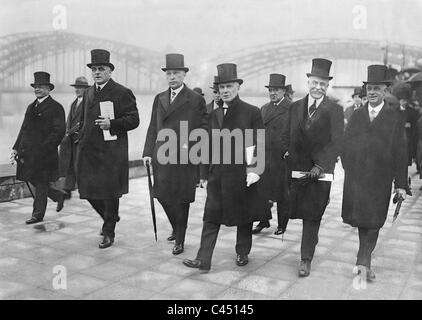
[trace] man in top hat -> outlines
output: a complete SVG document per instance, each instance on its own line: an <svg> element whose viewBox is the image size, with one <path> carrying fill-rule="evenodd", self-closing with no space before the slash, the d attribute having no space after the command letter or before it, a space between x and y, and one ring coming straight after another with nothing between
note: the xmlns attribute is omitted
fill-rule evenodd
<svg viewBox="0 0 422 320"><path fill-rule="evenodd" d="M259 140L259 131L264 128L259 108L240 100L238 93L243 80L238 78L235 64L225 63L217 66L218 74L218 83L221 100L218 108L210 113L208 122L209 138L211 147L210 154L210 164L201 166L201 176L208 180L207 189L207 196L204 213L200 247L194 260L187 259L182 262L188 267L197 268L205 272L210 270L213 251L216 243L220 225L237 226L237 234L235 250L237 255L235 263L239 266L244 266L249 262L248 257L252 244L252 227L253 221L260 221L266 203L265 199L259 197L258 186L261 172L257 161L256 166L244 156L245 151L256 149L258 154L265 149L265 142ZM240 144L232 139L235 131L242 140ZM247 144L247 131L255 136L250 141L251 145ZM230 134L229 142L225 143L223 138ZM236 161L238 155L243 155L240 160Z"/></svg>
<svg viewBox="0 0 422 320"><path fill-rule="evenodd" d="M180 54L166 54L166 67L162 68L166 75L169 88L155 97L152 109L151 118L145 142L143 154L143 162L152 164L154 176L154 194L164 209L172 227L172 233L166 240L175 242L172 252L175 256L184 252L184 246L190 203L194 201L199 172L198 164L191 163L191 159L182 160L182 154L188 154L192 144L188 141L182 141L181 131L186 131L189 135L192 130L199 128L207 129L207 116L204 98L186 86L184 82L186 74L189 70L184 64L184 56ZM162 131L171 129L175 133L177 142L176 163L169 163L160 156L160 148L165 148L166 141L156 139Z"/></svg>
<svg viewBox="0 0 422 320"><path fill-rule="evenodd" d="M359 248L356 264L354 271L369 280L375 279L375 275L371 268L371 255L376 245L380 228L385 224L391 195L392 182L394 182L396 195L405 199L408 188L407 181L406 144L403 119L397 109L387 104L385 100L387 88L392 82L387 77L387 68L383 65L370 65L368 69L368 78L365 83L369 102L353 113L345 132L345 138L344 149L342 153L342 162L345 172L343 195L342 216L344 222L358 228L359 238Z"/></svg>
<svg viewBox="0 0 422 320"><path fill-rule="evenodd" d="M309 94L302 99L295 102L291 105L289 154L288 161L293 171L309 172L299 179L292 179L290 191L291 207L290 219L303 219L303 225L301 247L301 260L299 268L299 277L305 277L309 275L312 261L318 240L318 234L321 220L329 200L331 182L318 180L326 173L333 174L336 161L340 153L340 147L344 129L343 108L329 99L325 94L329 86L331 61L325 59L317 58L312 60L312 73L307 73Z"/></svg>
<svg viewBox="0 0 422 320"><path fill-rule="evenodd" d="M284 158L288 149L289 143L289 108L292 102L284 97L286 90L285 81L286 77L281 74L270 74L269 79L269 84L264 87L268 88L270 102L261 107L261 112L265 129L265 170L261 177L261 191L271 203L267 208L267 214L264 220L261 220L257 226L253 229L253 233L257 234L264 228L268 228L270 225L269 221L272 217L271 212L272 202L277 202L277 208L278 226L274 234L279 235L284 233L289 219L289 212L288 183L286 173L287 168Z"/></svg>
<svg viewBox="0 0 422 320"><path fill-rule="evenodd" d="M285 98L286 98L292 102L293 100L293 96L295 91L292 89L292 85L291 84L287 84L289 85L286 85L285 96L284 94Z"/></svg>
<svg viewBox="0 0 422 320"><path fill-rule="evenodd" d="M91 63L86 65L91 69L94 85L86 89L83 96L82 126L79 143L79 153L77 163L77 183L81 199L87 199L103 220L102 232L103 238L98 247L102 249L110 247L114 243L116 222L119 221L119 200L122 195L128 193L128 180L129 176L128 159L128 137L127 132L139 126L139 116L135 97L131 90L117 83L111 78L114 66L110 61L110 53L102 49L93 49L91 53Z"/></svg>
<svg viewBox="0 0 422 320"><path fill-rule="evenodd" d="M362 107L361 92L361 88L355 88L353 94L352 93L353 104L345 109L344 113L345 125L347 125L348 121L349 121L352 114L355 110L361 107Z"/></svg>
<svg viewBox="0 0 422 320"><path fill-rule="evenodd" d="M220 97L217 82L218 84L218 78L219 77L215 76L214 77L213 87L210 87L211 90L212 88L212 93L213 99L210 103L206 105L207 113L210 114L211 112L219 107L218 102L221 100Z"/></svg>
<svg viewBox="0 0 422 320"><path fill-rule="evenodd" d="M76 169L77 149L77 145L79 141L79 132L81 128L81 123L80 123L82 112L82 105L84 90L89 87L88 81L85 77L81 76L76 78L75 82L69 86L74 87L76 98L72 103L67 118L66 129L66 133L60 145L59 160L59 170L61 176L65 177L64 186L63 190L67 193L67 198L71 198L71 192L76 188Z"/></svg>
<svg viewBox="0 0 422 320"><path fill-rule="evenodd" d="M33 87L36 98L28 107L18 136L13 148L11 156L12 164L16 159L17 165L17 179L23 181L31 183L35 188L32 217L25 224L31 224L43 221L47 204L47 197L58 203L57 211L60 211L63 206L65 192L54 188L52 183L58 179L58 152L57 148L61 141L65 133L65 113L61 104L56 101L50 96L50 92L54 89L54 85L50 81L50 74L41 71L34 73L34 83L30 84Z"/></svg>

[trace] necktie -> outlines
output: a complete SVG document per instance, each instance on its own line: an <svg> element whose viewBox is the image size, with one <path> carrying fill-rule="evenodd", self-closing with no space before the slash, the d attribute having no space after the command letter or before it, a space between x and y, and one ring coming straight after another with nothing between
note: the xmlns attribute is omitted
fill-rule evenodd
<svg viewBox="0 0 422 320"><path fill-rule="evenodd" d="M101 87L99 86L97 86L97 88L96 92L99 93L101 91Z"/></svg>
<svg viewBox="0 0 422 320"><path fill-rule="evenodd" d="M172 91L171 94L171 104L173 102L176 96L176 92L174 91Z"/></svg>
<svg viewBox="0 0 422 320"><path fill-rule="evenodd" d="M223 106L223 113L225 116L228 109L228 105L224 103Z"/></svg>
<svg viewBox="0 0 422 320"><path fill-rule="evenodd" d="M316 100L314 100L313 104L310 106L308 111L309 117L313 117L312 116L316 110Z"/></svg>
<svg viewBox="0 0 422 320"><path fill-rule="evenodd" d="M375 109L372 109L370 112L370 120L371 122L375 119L376 113Z"/></svg>

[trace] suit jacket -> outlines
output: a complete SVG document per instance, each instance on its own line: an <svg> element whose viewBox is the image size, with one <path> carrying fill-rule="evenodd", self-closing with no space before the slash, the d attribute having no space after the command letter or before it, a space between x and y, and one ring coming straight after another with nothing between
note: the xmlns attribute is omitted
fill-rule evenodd
<svg viewBox="0 0 422 320"><path fill-rule="evenodd" d="M418 135L417 131L417 127L418 115L419 117L418 111L411 107L407 106L404 111L400 112L404 120L406 137L407 141L408 159L408 166L412 166L412 160L416 157L417 141L417 135Z"/></svg>
<svg viewBox="0 0 422 320"><path fill-rule="evenodd" d="M58 176L58 152L57 148L65 133L65 113L62 105L49 96L35 108L36 100L28 106L25 115L19 134L15 143L13 149L18 151L19 156L23 161L17 161L17 179L24 181L30 181L49 182L57 180Z"/></svg>
<svg viewBox="0 0 422 320"><path fill-rule="evenodd" d="M154 196L162 202L170 204L177 203L189 203L195 201L195 192L199 174L199 165L192 163L189 158L184 165L181 159L181 154L188 154L194 142L185 141L181 141L183 138L181 126L182 121L189 123L186 129L186 139L192 130L200 128L206 131L207 127L207 116L204 98L185 85L176 97L174 101L170 105L170 89L159 94L155 97L152 109L151 118L144 146L143 157L147 156L152 157L152 163L154 175ZM170 131L174 133L177 141L176 147L173 154L175 163L170 163L164 164L162 159L158 159L160 152L166 149L166 143L162 135Z"/></svg>
<svg viewBox="0 0 422 320"><path fill-rule="evenodd" d="M260 174L257 167L246 163L244 151L247 146L245 136L248 129L255 135L250 142L263 152L265 147L264 142L258 140L257 129L264 129L260 109L245 102L235 97L225 116L221 107L211 112L208 123L210 142L210 155L211 163L202 167L203 177L208 179L206 203L203 220L229 226L241 225L255 221L260 221L264 215L264 211L267 201L259 193L259 181L246 188L246 177L248 172L254 172ZM223 139L214 136L212 132L220 132L224 130L231 133L237 131L244 142L237 147L233 138L225 145ZM243 155L242 161L236 162L236 154ZM230 162L224 163L224 156L230 154ZM217 149L216 139L220 139L220 149Z"/></svg>
<svg viewBox="0 0 422 320"><path fill-rule="evenodd" d="M322 101L311 118L308 117L308 96L291 104L290 128L289 159L292 169L296 171L310 171L314 165L321 167L324 173L333 173L337 158L340 154L340 148L342 141L344 128L343 111L342 107L332 101L328 97L324 97ZM300 186L294 178L291 185L291 217L309 220L320 220L328 203L331 184L331 182L313 181L304 186Z"/></svg>
<svg viewBox="0 0 422 320"><path fill-rule="evenodd" d="M368 228L381 228L385 222L391 195L392 182L394 181L396 188L408 189L407 180L407 148L404 130L404 121L397 109L385 103L378 115L371 123L369 119L368 104L354 112L345 133L345 141L342 156L342 162L345 172L343 195L342 214L343 221L353 226Z"/></svg>
<svg viewBox="0 0 422 320"><path fill-rule="evenodd" d="M131 90L121 85L110 79L99 93L95 93L95 86L92 86L85 90L82 105L83 109L82 116L83 125L80 134L79 151L77 163L77 181L79 188L80 197L83 199L104 199L119 198L124 194L128 193L128 180L129 176L128 157L128 139L127 132L136 128L139 124L139 116L135 97ZM95 125L95 120L100 116L100 102L111 101L113 105L115 119L110 121L110 134L118 136L116 140L108 141L104 141L103 131L99 126Z"/></svg>

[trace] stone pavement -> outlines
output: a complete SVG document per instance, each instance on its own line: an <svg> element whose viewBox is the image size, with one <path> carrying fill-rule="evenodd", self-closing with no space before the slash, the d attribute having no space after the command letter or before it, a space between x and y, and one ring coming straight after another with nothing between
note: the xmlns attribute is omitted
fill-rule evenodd
<svg viewBox="0 0 422 320"><path fill-rule="evenodd" d="M342 223L340 215L342 192L342 171L337 167L336 180L332 187L331 200L322 221L320 237L312 267L311 275L307 278L297 278L301 232L301 220L290 221L283 242L281 236L272 235L276 225L275 211L271 228L255 236L249 264L243 268L235 265L235 228L222 227L213 257L213 266L209 274L199 274L197 270L184 267L181 261L186 258L194 258L198 249L202 224L202 214L206 195L204 189L198 189L197 200L191 207L185 250L183 254L176 256L171 255L172 244L165 240L171 230L161 206L156 201L158 233L158 242L154 241L146 177L130 180L130 193L121 199L120 213L121 221L117 224L115 245L105 250L99 250L101 220L85 201L79 200L77 195L65 203L65 208L59 213L55 213L55 204L50 201L44 222L45 232L26 225L23 221L30 216L32 199L28 198L0 204L0 299L235 299L422 299L422 204L420 187L422 183L415 174L415 168L411 169L413 196L404 201L399 219L392 225L393 204L373 257L373 268L377 277L375 283L367 283L366 288L357 286L352 271L358 247L357 230Z"/></svg>

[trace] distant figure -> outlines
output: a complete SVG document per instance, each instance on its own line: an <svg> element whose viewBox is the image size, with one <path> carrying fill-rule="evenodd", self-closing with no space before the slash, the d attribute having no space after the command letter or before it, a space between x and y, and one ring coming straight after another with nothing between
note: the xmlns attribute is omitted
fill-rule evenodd
<svg viewBox="0 0 422 320"><path fill-rule="evenodd" d="M204 93L203 93L201 88L197 87L193 88L193 91L199 94L199 95L204 96Z"/></svg>
<svg viewBox="0 0 422 320"><path fill-rule="evenodd" d="M218 103L221 99L219 92L218 85L217 86L218 80L218 76L214 76L214 78L213 87L210 87L211 90L212 88L213 99L210 103L206 105L207 113L210 114L211 112L219 107Z"/></svg>
<svg viewBox="0 0 422 320"><path fill-rule="evenodd" d="M76 98L71 105L67 119L66 130L66 134L60 145L59 160L59 166L60 176L65 177L64 186L63 190L67 193L66 198L71 199L71 193L76 187L76 170L77 148L79 140L79 132L81 128L81 121L83 96L85 89L89 87L88 80L82 76L75 79L75 83L70 85L75 88Z"/></svg>
<svg viewBox="0 0 422 320"><path fill-rule="evenodd" d="M286 90L284 96L292 102L293 100L293 96L295 91L293 91L292 86L293 85L289 84L287 85L286 86Z"/></svg>
<svg viewBox="0 0 422 320"><path fill-rule="evenodd" d="M17 171L16 176L18 180L29 182L35 187L35 195L32 216L25 224L31 224L43 221L47 205L47 197L58 203L56 211L60 211L63 207L65 192L57 189L53 187L53 182L57 180L59 176L58 167L58 152L57 148L62 140L65 133L66 124L65 121L65 112L61 104L56 101L50 96L50 92L54 89L54 85L50 81L50 73L40 71L34 73L35 82L30 85L34 88L34 92L36 97L35 101L28 106L19 134L13 148L11 156L12 164L17 159Z"/></svg>
<svg viewBox="0 0 422 320"><path fill-rule="evenodd" d="M354 111L359 108L362 107L362 102L361 93L362 91L360 87L359 88L355 88L353 94L352 93L353 104L345 109L344 113L345 125L348 123Z"/></svg>

